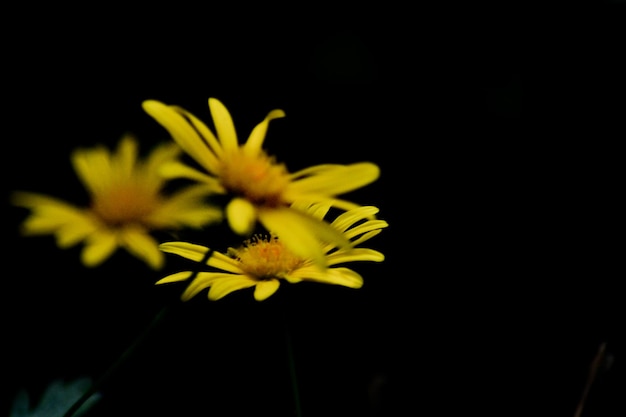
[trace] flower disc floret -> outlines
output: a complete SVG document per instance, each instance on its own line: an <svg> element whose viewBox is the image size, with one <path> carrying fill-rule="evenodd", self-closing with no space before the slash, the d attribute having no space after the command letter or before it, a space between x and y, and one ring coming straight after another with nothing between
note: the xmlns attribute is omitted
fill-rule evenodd
<svg viewBox="0 0 626 417"><path fill-rule="evenodd" d="M238 150L231 153L221 162L219 170L221 182L226 190L233 195L243 197L254 205L273 207L287 204L283 198L283 193L289 182L289 174L284 164L278 164L264 152L252 155Z"/></svg>
<svg viewBox="0 0 626 417"><path fill-rule="evenodd" d="M93 196L91 208L92 212L102 221L111 227L121 226L132 223L145 224L147 219L161 203L159 196L150 191L145 190L139 183L131 183L127 184L120 184Z"/></svg>
<svg viewBox="0 0 626 417"><path fill-rule="evenodd" d="M275 236L263 236L257 235L252 238L245 241L243 245L237 249L229 248L227 254L239 262L242 269L250 276L261 280L284 277L299 266L303 264L304 260L294 254Z"/></svg>

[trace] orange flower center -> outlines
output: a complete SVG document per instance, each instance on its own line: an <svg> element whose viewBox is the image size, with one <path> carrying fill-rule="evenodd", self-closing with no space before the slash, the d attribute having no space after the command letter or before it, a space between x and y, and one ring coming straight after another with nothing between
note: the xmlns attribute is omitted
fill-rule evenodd
<svg viewBox="0 0 626 417"><path fill-rule="evenodd" d="M255 236L250 239L246 240L242 246L237 249L229 248L228 253L229 255L240 262L240 267L245 270L248 274L260 280L282 277L302 264L303 260L295 255L285 247L279 239L274 236L271 237Z"/></svg>
<svg viewBox="0 0 626 417"><path fill-rule="evenodd" d="M158 195L134 184L126 184L119 186L115 186L104 192L99 193L93 198L92 205L92 211L102 220L110 226L114 226L131 223L145 223L146 217L151 214L154 209L159 204Z"/></svg>
<svg viewBox="0 0 626 417"><path fill-rule="evenodd" d="M248 155L239 150L223 159L220 171L220 179L225 188L230 192L245 198L254 204L268 206L276 206L284 204L282 197L283 192L289 181L288 172L284 164L276 164L274 160L262 152L257 155Z"/></svg>

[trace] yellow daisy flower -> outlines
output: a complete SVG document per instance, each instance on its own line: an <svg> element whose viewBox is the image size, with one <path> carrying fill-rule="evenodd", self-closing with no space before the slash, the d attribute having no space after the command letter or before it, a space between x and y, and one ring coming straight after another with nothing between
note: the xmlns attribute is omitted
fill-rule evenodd
<svg viewBox="0 0 626 417"><path fill-rule="evenodd" d="M117 248L123 248L155 269L160 269L164 263L164 255L158 248L159 243L150 233L155 230L180 229L184 227L198 228L222 219L222 211L206 204L207 187L203 185L188 186L168 195L162 192L167 180L159 174L160 165L178 158L182 150L172 142L157 146L144 161L138 161L138 144L134 137L126 135L120 140L116 153L112 152L101 146L90 149L78 149L73 152L71 158L74 169L91 196L90 207L79 207L56 198L32 192L18 191L11 196L13 204L33 210L22 226L22 232L26 235L39 235L54 234L59 248L68 248L80 242L85 243L81 256L82 264L90 267L97 266L110 257Z"/></svg>
<svg viewBox="0 0 626 417"><path fill-rule="evenodd" d="M377 250L355 247L379 233L388 225L386 221L371 218L378 212L378 208L371 206L363 206L343 212L329 225L352 244L349 248L341 248L334 244L326 244L321 246L328 268L324 269L318 268L313 259L298 256L283 244L282 237L273 233L268 237L254 236L237 249L229 248L226 254L213 251L205 264L220 271L199 271L181 296L185 302L210 286L208 293L209 300L217 300L236 290L254 287L254 298L258 301L265 300L276 292L282 279L292 283L307 281L345 286L352 288L360 288L363 284L363 279L358 273L348 268L334 265L357 261L369 261L380 262L384 260L384 255ZM184 242L166 242L159 246L162 251L174 254L198 262L202 262L210 249L201 245ZM155 284L162 284L187 280L193 275L190 270L167 275ZM308 208L307 212L317 219L322 219L328 211L328 206L314 205Z"/></svg>
<svg viewBox="0 0 626 417"><path fill-rule="evenodd" d="M360 205L336 197L337 195L355 190L376 180L379 176L379 168L376 164L365 162L348 165L328 164L313 166L291 174L283 163L278 163L262 149L263 143L270 120L286 116L282 110L273 110L252 131L244 145L239 144L233 121L228 111L219 100L210 97L208 105L212 116L216 134L192 114L180 107L167 105L155 100L145 100L142 105L145 111L166 129L177 143L199 164L200 169L182 163L170 164L164 169L164 176L189 178L205 183L216 193L232 196L225 210L227 220L232 230L241 235L251 235L258 221L268 230L272 230L281 236L281 240L293 253L305 258L312 258L321 266L325 260L320 248L320 242L333 242L341 246L349 245L343 236L321 219L314 218L292 204L298 202L307 204L320 203L347 211Z"/></svg>

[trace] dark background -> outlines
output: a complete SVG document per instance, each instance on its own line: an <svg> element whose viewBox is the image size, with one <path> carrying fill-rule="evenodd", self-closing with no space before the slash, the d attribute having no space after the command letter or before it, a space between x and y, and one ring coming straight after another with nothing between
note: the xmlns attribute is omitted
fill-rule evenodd
<svg viewBox="0 0 626 417"><path fill-rule="evenodd" d="M604 1L537 8L483 6L460 10L450 5L347 11L311 9L310 13L283 11L256 26L238 18L225 27L220 14L155 17L124 12L47 19L45 10L6 37L3 194L19 189L48 193L80 204L87 199L68 162L75 146L114 145L125 131L136 134L144 151L169 137L140 107L149 98L184 107L209 122L208 97L220 98L232 114L241 141L274 107L284 109L288 117L271 122L264 147L293 171L312 164L372 161L382 167L380 180L350 196L361 203L377 205L391 226L368 244L386 254L383 264L354 264L366 281L360 290L310 284L283 285L274 297L257 304L248 290L235 293L216 303L199 296L183 305L177 298L183 286L153 286L160 276L121 251L98 269L86 270L78 263L80 247L59 251L50 237L20 239L17 228L27 213L4 202L2 326L4 344L2 414L20 388L28 389L34 400L53 379L101 375L165 305L172 309L130 358L102 387L103 398L89 415L294 415L284 332L288 329L293 345L304 416L369 416L450 415L457 412L572 416L583 389L590 364L600 345L606 342L608 358L589 397L584 416L615 416L624 410L620 387L624 376L623 301L621 257L621 145L625 136L623 3ZM225 245L220 234L207 237L207 245Z"/></svg>

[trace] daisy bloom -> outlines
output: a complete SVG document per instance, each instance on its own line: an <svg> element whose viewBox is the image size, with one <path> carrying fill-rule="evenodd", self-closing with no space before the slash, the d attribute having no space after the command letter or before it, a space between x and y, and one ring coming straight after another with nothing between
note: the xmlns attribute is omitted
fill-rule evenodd
<svg viewBox="0 0 626 417"><path fill-rule="evenodd" d="M254 298L258 301L265 300L276 292L282 280L292 283L307 281L357 288L363 287L363 277L351 269L338 265L356 261L369 261L380 262L384 260L384 255L377 250L355 247L379 233L388 225L386 221L371 218L378 212L378 208L371 206L363 206L343 212L329 225L351 243L349 248L338 247L334 244L326 244L321 246L328 268L322 269L318 268L313 259L299 256L285 246L280 235L272 233L268 236L254 236L237 249L229 248L225 254L213 250L205 264L218 271L201 271L196 273L191 271L178 272L162 278L155 284L162 284L188 280L193 274L194 278L181 296L182 300L187 301L208 287L208 300L217 300L234 291L246 288L254 287ZM198 262L203 261L210 249L200 245L184 242L167 242L160 245L161 250ZM314 218L322 219L329 208L314 204L307 210Z"/></svg>
<svg viewBox="0 0 626 417"><path fill-rule="evenodd" d="M181 107L169 105L153 100L145 100L142 105L145 111L166 129L185 152L197 162L198 168L181 162L164 166L164 175L171 177L185 177L205 183L217 194L224 194L232 197L225 209L226 218L232 230L241 235L251 235L258 221L267 229L281 236L281 240L295 255L313 259L322 267L325 259L319 242L330 242L346 247L348 243L343 236L322 219L316 218L299 209L293 203L298 202L307 205L319 203L344 210L356 208L357 204L336 197L337 195L355 190L376 180L379 176L379 168L376 164L365 162L346 165L326 164L309 167L291 174L283 163L278 163L263 150L262 146L270 120L286 116L282 110L273 110L253 129L245 143L240 146L230 113L218 99L210 98L208 103L216 133L212 132L203 122Z"/></svg>
<svg viewBox="0 0 626 417"><path fill-rule="evenodd" d="M154 269L160 269L164 263L164 255L158 248L159 243L150 233L157 230L178 229L185 227L198 228L221 219L221 210L206 204L207 186L197 184L183 188L172 194L164 194L163 189L167 180L159 174L159 168L164 163L174 161L182 152L175 143L160 144L144 160L138 160L138 143L134 137L125 134L119 142L116 152L111 152L103 146L75 150L71 156L73 167L90 195L90 206L79 207L56 198L36 193L17 191L12 196L13 204L33 210L21 226L24 235L39 235L54 234L59 248L67 248L84 241L81 257L83 265L90 267L97 266L107 259L118 248L123 248Z"/></svg>

